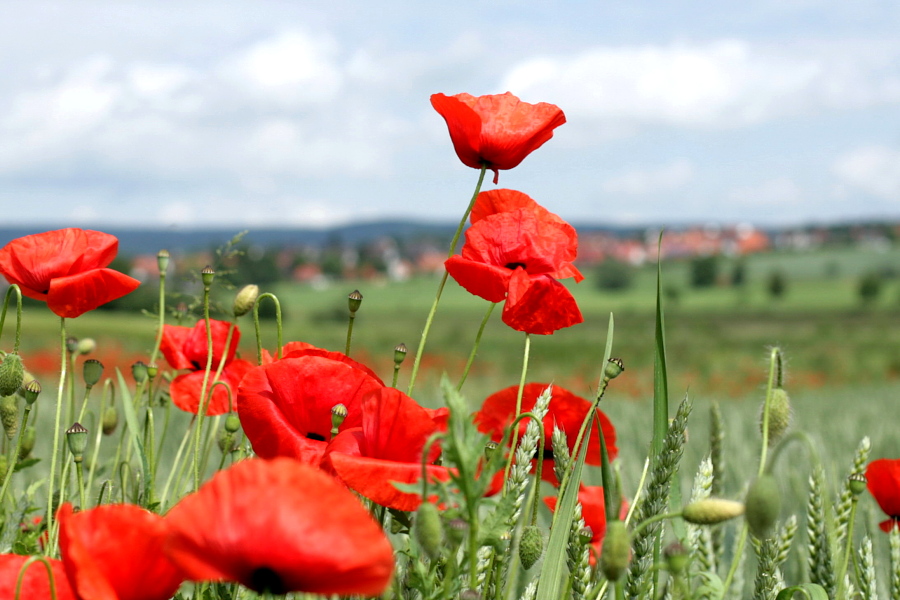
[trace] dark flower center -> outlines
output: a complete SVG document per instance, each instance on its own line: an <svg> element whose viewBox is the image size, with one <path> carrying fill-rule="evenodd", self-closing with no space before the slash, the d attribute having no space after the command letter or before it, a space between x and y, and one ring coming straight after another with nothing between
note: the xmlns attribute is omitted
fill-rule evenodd
<svg viewBox="0 0 900 600"><path fill-rule="evenodd" d="M205 367L201 365L196 361L191 361L191 365L192 365L194 370L203 370L206 368Z"/></svg>
<svg viewBox="0 0 900 600"><path fill-rule="evenodd" d="M543 460L553 460L554 456L553 451L551 447L545 447L543 454ZM539 458L539 450L536 449L534 458L536 459Z"/></svg>
<svg viewBox="0 0 900 600"><path fill-rule="evenodd" d="M278 595L284 594L288 592L278 573L267 567L261 567L256 569L251 573L249 587L257 592L268 592Z"/></svg>
<svg viewBox="0 0 900 600"><path fill-rule="evenodd" d="M526 269L527 268L525 264L516 262L506 263L505 268L512 270L516 270L515 269L520 267L524 269Z"/></svg>
<svg viewBox="0 0 900 600"><path fill-rule="evenodd" d="M326 441L325 437L317 433L313 432L310 432L306 434L306 438L308 439L320 441Z"/></svg>

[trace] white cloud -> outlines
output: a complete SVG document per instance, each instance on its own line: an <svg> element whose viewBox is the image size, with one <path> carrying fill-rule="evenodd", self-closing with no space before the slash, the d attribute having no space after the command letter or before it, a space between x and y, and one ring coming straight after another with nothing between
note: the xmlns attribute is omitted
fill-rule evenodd
<svg viewBox="0 0 900 600"><path fill-rule="evenodd" d="M602 191L609 193L618 193L632 195L647 195L675 190L687 185L695 176L693 165L686 159L678 159L668 164L657 167L631 169L621 174L606 180L601 186Z"/></svg>
<svg viewBox="0 0 900 600"><path fill-rule="evenodd" d="M897 65L900 44L871 42L767 46L740 40L722 40L713 43L601 47L566 56L532 58L512 67L504 77L504 86L526 99L551 101L565 107L569 115L603 121L629 121L651 124L710 127L746 126L786 115L814 113L823 110L865 107L900 101L900 70Z"/></svg>
<svg viewBox="0 0 900 600"><path fill-rule="evenodd" d="M900 201L900 150L881 146L869 146L856 149L838 158L833 165L833 171L842 182L878 197L889 200Z"/></svg>

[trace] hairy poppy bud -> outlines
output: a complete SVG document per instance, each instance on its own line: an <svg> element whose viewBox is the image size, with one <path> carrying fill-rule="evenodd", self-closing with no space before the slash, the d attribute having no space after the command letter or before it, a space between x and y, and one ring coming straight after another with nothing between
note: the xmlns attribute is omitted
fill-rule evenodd
<svg viewBox="0 0 900 600"><path fill-rule="evenodd" d="M525 570L530 569L537 561L541 557L543 550L543 537L539 528L535 526L528 526L524 528L520 542L519 551L520 562Z"/></svg>
<svg viewBox="0 0 900 600"><path fill-rule="evenodd" d="M682 516L684 520L692 524L705 525L711 525L723 522L742 515L745 511L745 507L743 503L735 501L717 498L707 498L690 503L682 509Z"/></svg>
<svg viewBox="0 0 900 600"><path fill-rule="evenodd" d="M243 316L252 310L257 300L259 293L259 287L254 284L250 284L243 287L236 295L233 306L233 313L235 317Z"/></svg>
<svg viewBox="0 0 900 600"><path fill-rule="evenodd" d="M102 363L95 359L87 359L83 365L83 377L85 385L89 388L93 387L101 379L104 367Z"/></svg>
<svg viewBox="0 0 900 600"><path fill-rule="evenodd" d="M5 356L2 363L0 363L0 396L8 396L14 394L21 386L23 382L25 373L21 357L15 353L10 353Z"/></svg>
<svg viewBox="0 0 900 600"><path fill-rule="evenodd" d="M394 363L399 366L405 359L408 350L405 344L401 343L394 347Z"/></svg>
<svg viewBox="0 0 900 600"><path fill-rule="evenodd" d="M461 544L469 528L468 522L461 518L454 518L449 521L447 529L449 539L456 545Z"/></svg>
<svg viewBox="0 0 900 600"><path fill-rule="evenodd" d="M791 418L791 409L789 396L783 388L774 388L772 392L769 405L769 418L768 422L769 432L768 443L771 445L777 442L784 434L790 426Z"/></svg>
<svg viewBox="0 0 900 600"><path fill-rule="evenodd" d="M604 374L606 378L611 379L615 378L624 371L624 366L623 362L621 358L610 358L607 363L604 370Z"/></svg>
<svg viewBox="0 0 900 600"><path fill-rule="evenodd" d="M670 573L677 574L684 573L691 557L682 544L676 541L668 545L663 552L667 568Z"/></svg>
<svg viewBox="0 0 900 600"><path fill-rule="evenodd" d="M226 432L233 433L237 432L240 428L240 420L238 416L233 413L229 413L225 419L224 428Z"/></svg>
<svg viewBox="0 0 900 600"><path fill-rule="evenodd" d="M23 387L25 400L28 405L32 405L37 399L41 391L41 386L37 380L32 380Z"/></svg>
<svg viewBox="0 0 900 600"><path fill-rule="evenodd" d="M771 474L765 473L752 483L747 493L745 504L745 517L751 533L759 539L764 539L770 534L781 511L781 496L777 481Z"/></svg>
<svg viewBox="0 0 900 600"><path fill-rule="evenodd" d="M70 428L66 430L66 437L68 446L75 462L81 462L83 459L83 454L86 449L88 430L80 424L76 422Z"/></svg>
<svg viewBox="0 0 900 600"><path fill-rule="evenodd" d="M433 559L440 555L444 540L443 529L438 509L435 505L427 501L423 501L417 510L414 526L414 535L416 539L429 558Z"/></svg>
<svg viewBox="0 0 900 600"><path fill-rule="evenodd" d="M77 350L78 354L82 355L86 355L92 353L96 348L96 341L92 338L83 338L78 341Z"/></svg>
<svg viewBox="0 0 900 600"><path fill-rule="evenodd" d="M66 348L69 353L72 354L76 353L78 350L78 344L79 340L75 337L68 337L66 340Z"/></svg>
<svg viewBox="0 0 900 600"><path fill-rule="evenodd" d="M19 460L24 460L31 454L36 442L36 428L33 426L27 426L22 434L18 456Z"/></svg>
<svg viewBox="0 0 900 600"><path fill-rule="evenodd" d="M118 422L118 415L115 406L109 406L104 411L102 417L102 433L105 435L111 435L116 429Z"/></svg>
<svg viewBox="0 0 900 600"><path fill-rule="evenodd" d="M159 272L161 274L165 274L167 270L169 263L170 255L169 251L165 249L161 249L157 255L157 260Z"/></svg>
<svg viewBox="0 0 900 600"><path fill-rule="evenodd" d="M147 380L148 374L147 365L141 361L137 361L131 367L134 380L138 383L141 383Z"/></svg>
<svg viewBox="0 0 900 600"><path fill-rule="evenodd" d="M0 421L8 439L13 440L18 430L18 397L14 395L0 397Z"/></svg>
<svg viewBox="0 0 900 600"><path fill-rule="evenodd" d="M858 496L866 490L867 484L867 477L861 473L854 473L849 476L849 489L854 496Z"/></svg>
<svg viewBox="0 0 900 600"><path fill-rule="evenodd" d="M353 315L360 309L361 303L363 299L363 295L357 290L355 290L348 295L348 306L350 314Z"/></svg>
<svg viewBox="0 0 900 600"><path fill-rule="evenodd" d="M615 520L608 523L602 546L602 551L600 557L600 568L609 581L618 581L626 570L630 561L631 547L630 535L624 522L619 520Z"/></svg>
<svg viewBox="0 0 900 600"><path fill-rule="evenodd" d="M201 270L201 279L204 287L209 288L212 284L214 280L215 276L215 271L212 266L208 265Z"/></svg>

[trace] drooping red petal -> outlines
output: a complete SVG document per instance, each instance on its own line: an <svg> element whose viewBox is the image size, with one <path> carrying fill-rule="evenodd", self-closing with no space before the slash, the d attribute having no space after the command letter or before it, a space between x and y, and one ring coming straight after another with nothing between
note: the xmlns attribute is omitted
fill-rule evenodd
<svg viewBox="0 0 900 600"><path fill-rule="evenodd" d="M232 324L224 321L211 319L209 328L212 340L212 368L216 370L223 355L225 355L226 364L233 360L240 340L240 330ZM182 352L195 369L205 369L207 361L209 346L205 320L201 319L191 328L182 348ZM228 333L230 329L234 329L229 341ZM226 341L230 342L226 351Z"/></svg>
<svg viewBox="0 0 900 600"><path fill-rule="evenodd" d="M866 475L868 489L883 511L890 517L894 519L900 518L900 459L878 459L873 461L867 466Z"/></svg>
<svg viewBox="0 0 900 600"><path fill-rule="evenodd" d="M22 585L19 597L23 600L31 599L40 600L51 598L49 577L45 565L39 561L35 561L26 570L22 580ZM19 576L24 563L31 557L13 554L0 554L0 598L12 600L15 596ZM76 600L68 581L62 562L52 558L44 558L50 563L57 600Z"/></svg>
<svg viewBox="0 0 900 600"><path fill-rule="evenodd" d="M509 269L467 259L457 255L445 260L445 267L450 276L469 292L491 302L502 302L505 298L509 279L512 273Z"/></svg>
<svg viewBox="0 0 900 600"><path fill-rule="evenodd" d="M200 406L201 393L203 386L204 370L200 370L180 375L170 383L169 392L174 404L183 411L197 414ZM227 383L231 390L232 396L231 410L236 409L238 388L245 374L254 367L249 361L238 359L226 364L218 380ZM209 417L229 412L229 401L227 389L220 385L214 385L217 366L215 362L208 378L206 387L207 393L212 389L212 393L206 413Z"/></svg>
<svg viewBox="0 0 900 600"><path fill-rule="evenodd" d="M160 350L171 367L175 369L197 369L191 361L184 353L184 346L192 331L192 327L164 325L160 346Z"/></svg>
<svg viewBox="0 0 900 600"><path fill-rule="evenodd" d="M70 583L80 598L96 600L166 600L172 596L184 579L183 573L163 553L162 548L168 529L166 521L160 516L133 505L104 505L74 514L70 504L64 504L59 511L60 535L60 551Z"/></svg>
<svg viewBox="0 0 900 600"><path fill-rule="evenodd" d="M75 318L102 305L126 295L135 290L141 283L137 280L113 269L101 268L55 278L51 280L46 300L49 308L60 317Z"/></svg>
<svg viewBox="0 0 900 600"><path fill-rule="evenodd" d="M341 426L340 431L361 425L360 401L366 394L384 385L370 370L338 353L323 355L303 353L249 370L238 390L238 407L243 429L258 456L265 458L289 456L311 464L318 464L327 442L331 438L332 408L339 403L347 408L348 414Z"/></svg>
<svg viewBox="0 0 900 600"><path fill-rule="evenodd" d="M424 446L430 436L440 430L435 420L436 412L422 407L406 394L394 388L382 387L367 394L362 400L362 427L364 434L364 444L362 451L365 456L387 460L420 464ZM427 462L432 463L440 453L440 444L431 444Z"/></svg>
<svg viewBox="0 0 900 600"><path fill-rule="evenodd" d="M470 106L460 100L459 96L449 96L439 93L431 96L431 104L444 119L447 124L449 132L455 151L461 162L467 166L478 169L482 168L483 161L480 154L482 120Z"/></svg>
<svg viewBox="0 0 900 600"><path fill-rule="evenodd" d="M256 591L269 590L277 594L294 591L321 594L378 596L389 584L394 563L392 547L381 528L353 495L327 474L291 459L281 458L273 460L254 459L241 462L217 474L196 493L186 496L165 516L171 527L165 551L196 581L213 580L235 581Z"/></svg>
<svg viewBox="0 0 900 600"><path fill-rule="evenodd" d="M362 456L355 456L338 452L331 452L326 455L336 476L350 488L379 505L398 510L409 511L416 510L421 502L421 493L409 493L401 491L394 486L392 482L408 483L420 483L422 478L422 465L417 463L400 462ZM445 482L450 480L450 472L445 466L427 465L426 469L429 482Z"/></svg>
<svg viewBox="0 0 900 600"><path fill-rule="evenodd" d="M583 317L574 298L564 285L546 275L530 277L521 269L517 269L511 276L508 297L502 315L502 321L515 330L534 334L549 335L560 329L583 322Z"/></svg>

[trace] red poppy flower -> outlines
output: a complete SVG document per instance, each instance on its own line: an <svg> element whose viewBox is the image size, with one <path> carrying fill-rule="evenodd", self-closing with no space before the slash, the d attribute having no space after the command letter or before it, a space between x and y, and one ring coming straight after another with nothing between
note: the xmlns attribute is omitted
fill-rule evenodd
<svg viewBox="0 0 900 600"><path fill-rule="evenodd" d="M572 451L579 430L591 407L592 403L554 384L547 414L544 418L545 452L542 479L557 484L553 469L551 438L555 425L565 432L570 451ZM510 386L491 395L484 402L480 410L475 413L474 419L479 431L490 434L492 439L498 442L502 440L504 430L514 421L518 386ZM617 457L616 433L612 424L604 413L597 408L610 462ZM601 451L596 422L592 422L591 427L586 434L589 438L586 459L587 464L599 465L601 461ZM529 383L524 386L521 408L524 413L532 410L538 397L550 385L543 383ZM520 436L524 434L529 421L523 419L519 424Z"/></svg>
<svg viewBox="0 0 900 600"><path fill-rule="evenodd" d="M50 588L47 570L43 563L38 561L30 565L25 572L22 582L21 592L19 597L23 600L30 599L51 599ZM13 554L0 554L0 598L12 600L15 596L19 575L24 564L30 557ZM45 558L51 565L56 596L56 600L75 600L75 596L70 588L62 562L51 558Z"/></svg>
<svg viewBox="0 0 900 600"><path fill-rule="evenodd" d="M279 594L295 591L322 594L377 596L383 592L390 580L394 562L391 545L381 528L354 495L327 474L292 459L280 458L269 461L258 459L246 460L216 474L195 493L185 497L165 516L171 527L165 550L191 579L235 581L258 592L268 591Z"/></svg>
<svg viewBox="0 0 900 600"><path fill-rule="evenodd" d="M485 165L494 172L494 184L498 181L499 170L512 169L522 162L525 157L552 137L554 129L567 121L560 107L545 103L531 104L521 101L510 92L504 94L475 97L465 93L449 96L439 93L431 96L432 107L445 119L456 152L460 160L467 166L480 169Z"/></svg>
<svg viewBox="0 0 900 600"><path fill-rule="evenodd" d="M12 241L0 250L0 271L10 284L17 284L25 296L46 302L51 311L63 318L74 318L131 292L139 286L139 281L107 267L117 254L118 240L114 236L96 231L69 228L25 236Z"/></svg>
<svg viewBox="0 0 900 600"><path fill-rule="evenodd" d="M165 600L171 597L184 579L184 575L163 552L163 545L169 527L162 517L133 505L103 505L74 514L70 504L63 504L58 514L60 526L60 552L70 584L78 596L85 600Z"/></svg>
<svg viewBox="0 0 900 600"><path fill-rule="evenodd" d="M504 323L517 330L538 334L551 334L557 330L582 322L583 318L572 295L557 279L571 277L579 281L584 278L572 263L577 254L577 233L569 224L536 203L525 194L512 190L497 190L480 194L472 210L472 225L466 232L466 241L460 254L446 260L445 266L450 275L469 292L492 302L506 301L502 317Z"/></svg>
<svg viewBox="0 0 900 600"><path fill-rule="evenodd" d="M173 402L182 410L196 414L199 409L200 398L207 359L207 337L205 321L201 320L191 327L164 325L160 349L171 367L175 369L190 369L190 373L180 375L171 382L169 389ZM214 376L223 357L225 358L225 365L219 379L229 385L235 399L238 386L243 377L253 366L249 361L234 358L240 337L240 331L233 325L224 321L210 320L210 328L212 336L212 363L211 372L207 382L206 391L213 390L206 415L219 415L229 411L228 393L221 385L213 388ZM228 348L225 347L229 330L234 327Z"/></svg>
<svg viewBox="0 0 900 600"><path fill-rule="evenodd" d="M332 420L332 408L337 404L344 404L348 414L339 429L341 431L361 425L360 401L366 393L384 386L383 382L371 370L340 353L312 348L291 352L288 357L249 370L238 388L238 411L243 428L257 455L263 458L283 456L295 458L312 465L318 465L331 438Z"/></svg>
<svg viewBox="0 0 900 600"><path fill-rule="evenodd" d="M868 489L883 511L888 515L888 519L880 523L881 530L889 533L893 527L900 527L900 459L878 459L869 464L866 471L867 485Z"/></svg>
<svg viewBox="0 0 900 600"><path fill-rule="evenodd" d="M421 502L420 494L401 492L391 482L414 483L422 480L422 456L425 444L431 435L440 430L446 423L445 413L423 408L405 394L394 388L383 387L369 393L361 401L362 422L360 427L346 430L332 440L323 459L323 468L332 472L349 487L380 505L406 511L415 510ZM440 453L439 444L431 444L426 461L429 481L447 481L451 476L445 467L433 465Z"/></svg>
<svg viewBox="0 0 900 600"><path fill-rule="evenodd" d="M592 532L590 561L593 566L600 555L607 526L604 492L603 486L589 486L581 485L578 498L582 506L582 515L586 526L590 528ZM543 499L552 512L556 510L557 497L548 497ZM623 501L619 517L623 519L627 513L627 506Z"/></svg>

